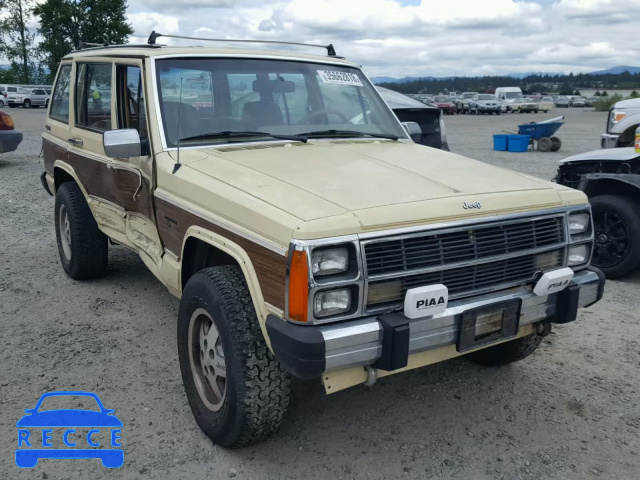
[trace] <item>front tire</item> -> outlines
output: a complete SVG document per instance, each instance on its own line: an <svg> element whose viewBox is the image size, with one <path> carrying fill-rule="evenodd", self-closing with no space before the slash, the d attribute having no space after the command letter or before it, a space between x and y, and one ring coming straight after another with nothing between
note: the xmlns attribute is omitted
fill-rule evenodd
<svg viewBox="0 0 640 480"><path fill-rule="evenodd" d="M72 279L81 280L100 277L105 273L108 261L108 243L107 238L98 228L97 224L80 188L75 182L66 182L56 191L55 210L55 221L57 244L61 262L64 270Z"/></svg>
<svg viewBox="0 0 640 480"><path fill-rule="evenodd" d="M31 101L29 99L26 99L25 101L24 99L23 106L26 110L27 109L31 108Z"/></svg>
<svg viewBox="0 0 640 480"><path fill-rule="evenodd" d="M640 206L630 198L616 195L603 195L590 198L593 216L595 238L594 251L592 263L603 271L607 278L619 278L635 270L640 264Z"/></svg>
<svg viewBox="0 0 640 480"><path fill-rule="evenodd" d="M249 445L265 438L277 431L281 424L289 403L290 391L290 377L266 345L243 273L238 266L220 266L202 270L189 279L182 296L178 317L178 349L181 371L187 397L196 422L207 436L222 447L237 447Z"/></svg>
<svg viewBox="0 0 640 480"><path fill-rule="evenodd" d="M500 366L505 365L519 361L531 355L538 347L543 337L535 333L523 337L474 352L467 355L468 359L478 364L485 366Z"/></svg>

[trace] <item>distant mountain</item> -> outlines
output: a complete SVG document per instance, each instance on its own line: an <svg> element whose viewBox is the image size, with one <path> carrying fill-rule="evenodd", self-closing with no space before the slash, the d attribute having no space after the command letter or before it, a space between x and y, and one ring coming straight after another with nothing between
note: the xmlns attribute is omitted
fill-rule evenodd
<svg viewBox="0 0 640 480"><path fill-rule="evenodd" d="M599 71L591 72L592 75L613 74L619 74L623 73L627 71L632 74L640 73L640 67L628 66L615 66L608 69Z"/></svg>
<svg viewBox="0 0 640 480"><path fill-rule="evenodd" d="M435 77L408 77L398 78L382 76L380 77L372 77L371 80L374 84L389 83L405 83L414 81L427 79L430 80L437 78Z"/></svg>

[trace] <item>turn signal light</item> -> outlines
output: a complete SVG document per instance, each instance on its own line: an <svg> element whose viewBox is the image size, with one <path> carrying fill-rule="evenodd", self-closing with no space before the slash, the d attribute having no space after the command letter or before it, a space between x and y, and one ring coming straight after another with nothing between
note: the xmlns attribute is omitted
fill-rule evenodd
<svg viewBox="0 0 640 480"><path fill-rule="evenodd" d="M307 322L308 308L308 274L307 253L304 251L294 251L291 260L289 274L288 311L289 319L300 322Z"/></svg>

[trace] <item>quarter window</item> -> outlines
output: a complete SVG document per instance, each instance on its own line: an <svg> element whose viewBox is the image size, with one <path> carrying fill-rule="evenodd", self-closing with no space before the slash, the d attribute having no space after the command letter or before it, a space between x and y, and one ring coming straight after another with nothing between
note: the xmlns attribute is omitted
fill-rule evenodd
<svg viewBox="0 0 640 480"><path fill-rule="evenodd" d="M111 130L111 100L112 64L77 64L76 93L76 125L82 126L101 131Z"/></svg>
<svg viewBox="0 0 640 480"><path fill-rule="evenodd" d="M51 102L50 116L51 118L65 123L69 123L69 94L70 90L71 68L71 64L64 64L61 67L54 90Z"/></svg>
<svg viewBox="0 0 640 480"><path fill-rule="evenodd" d="M146 123L146 115L144 94L142 84L141 68L137 66L117 66L118 115L118 128L123 128L136 129L143 141L147 139L148 135Z"/></svg>

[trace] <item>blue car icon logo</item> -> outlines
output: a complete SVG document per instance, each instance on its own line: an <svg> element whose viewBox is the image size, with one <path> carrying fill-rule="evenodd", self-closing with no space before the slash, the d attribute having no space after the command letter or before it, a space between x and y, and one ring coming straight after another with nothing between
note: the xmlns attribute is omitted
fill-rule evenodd
<svg viewBox="0 0 640 480"><path fill-rule="evenodd" d="M100 459L105 468L120 468L124 462L124 453L120 443L122 422L114 415L114 410L105 408L97 395L91 392L71 391L48 392L41 396L34 408L25 410L26 415L17 422L18 432L18 447L15 453L15 462L18 467L29 468L36 466L39 459ZM82 408L50 409L43 404L73 402L82 402ZM88 403L94 409L84 409L84 403Z"/></svg>

